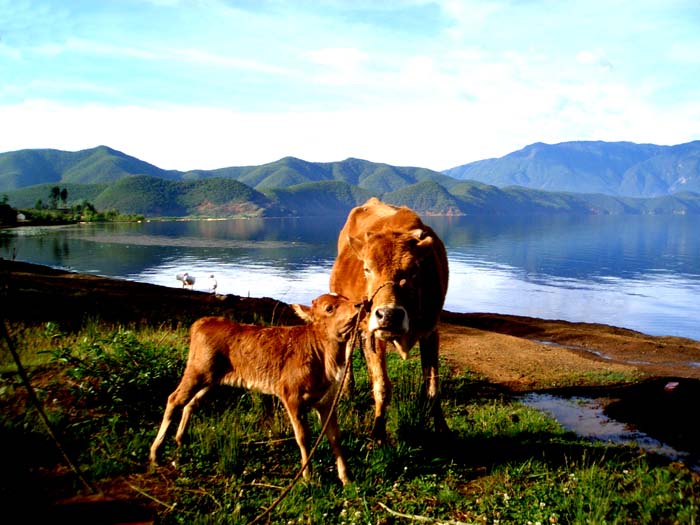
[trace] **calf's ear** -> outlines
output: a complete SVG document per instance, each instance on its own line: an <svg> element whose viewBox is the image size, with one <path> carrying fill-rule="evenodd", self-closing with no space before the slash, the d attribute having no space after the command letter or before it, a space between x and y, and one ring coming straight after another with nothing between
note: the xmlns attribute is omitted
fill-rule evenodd
<svg viewBox="0 0 700 525"><path fill-rule="evenodd" d="M313 320L311 313L311 309L305 305L297 304L293 304L291 305L298 317L307 322L312 322Z"/></svg>

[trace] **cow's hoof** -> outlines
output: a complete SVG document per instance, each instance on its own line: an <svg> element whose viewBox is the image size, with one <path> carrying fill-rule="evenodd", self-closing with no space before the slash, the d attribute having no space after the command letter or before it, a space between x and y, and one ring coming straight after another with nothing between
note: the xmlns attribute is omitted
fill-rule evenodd
<svg viewBox="0 0 700 525"><path fill-rule="evenodd" d="M378 445L384 445L387 441L386 423L384 419L379 419L375 421L372 431L370 435L373 442Z"/></svg>
<svg viewBox="0 0 700 525"><path fill-rule="evenodd" d="M439 434L449 435L453 434L451 430L444 419L435 422L435 432Z"/></svg>

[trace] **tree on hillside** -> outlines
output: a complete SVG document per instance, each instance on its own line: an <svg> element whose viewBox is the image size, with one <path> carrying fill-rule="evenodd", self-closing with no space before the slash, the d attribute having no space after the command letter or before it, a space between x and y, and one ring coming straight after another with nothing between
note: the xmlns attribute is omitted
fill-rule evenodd
<svg viewBox="0 0 700 525"><path fill-rule="evenodd" d="M60 198L63 205L65 207L67 206L67 202L68 192L66 188L63 188L60 192Z"/></svg>
<svg viewBox="0 0 700 525"><path fill-rule="evenodd" d="M0 199L0 225L13 225L16 223L17 211L8 204L8 200L9 200L7 195L3 195L2 199Z"/></svg>
<svg viewBox="0 0 700 525"><path fill-rule="evenodd" d="M57 185L51 188L51 189L49 197L50 201L49 200L51 209L56 209L58 206L58 200L60 196L60 189Z"/></svg>

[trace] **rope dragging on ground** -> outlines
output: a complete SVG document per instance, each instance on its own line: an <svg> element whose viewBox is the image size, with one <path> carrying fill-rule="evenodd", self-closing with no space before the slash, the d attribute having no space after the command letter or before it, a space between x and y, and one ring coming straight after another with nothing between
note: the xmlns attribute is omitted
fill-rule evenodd
<svg viewBox="0 0 700 525"><path fill-rule="evenodd" d="M53 430L48 418L38 397L30 381L27 373L20 359L19 355L5 323L5 318L0 325L0 330L8 348L12 356L23 384L28 392L29 398L37 411L43 424L49 436L53 441L55 445L67 464L75 474L86 489L92 494L97 494L98 492L87 480L78 467L71 459L60 441Z"/></svg>

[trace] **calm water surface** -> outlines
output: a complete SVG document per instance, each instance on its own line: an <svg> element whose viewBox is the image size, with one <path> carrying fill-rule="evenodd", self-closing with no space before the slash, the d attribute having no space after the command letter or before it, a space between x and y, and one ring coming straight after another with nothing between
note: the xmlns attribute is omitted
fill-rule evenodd
<svg viewBox="0 0 700 525"><path fill-rule="evenodd" d="M450 269L450 282L445 309L457 312L492 312L577 321L598 322L636 329L653 335L678 335L700 340L700 217L666 216L620 216L612 217L560 217L515 219L426 217L426 221L437 231L447 246ZM344 219L273 219L147 222L140 224L100 224L8 230L0 233L0 256L77 271L180 288L174 275L186 271L197 278L193 289L206 291L208 275L216 275L220 292L306 303L328 289L329 274L336 252L336 239Z"/></svg>

